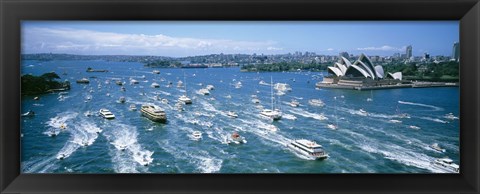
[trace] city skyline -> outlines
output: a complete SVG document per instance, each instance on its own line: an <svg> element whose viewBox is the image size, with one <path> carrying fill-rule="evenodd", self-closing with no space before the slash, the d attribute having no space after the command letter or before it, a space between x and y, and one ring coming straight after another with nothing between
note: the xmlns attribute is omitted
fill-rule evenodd
<svg viewBox="0 0 480 194"><path fill-rule="evenodd" d="M458 21L428 22L90 22L70 22L28 21L22 23L22 54L41 53L57 53L85 55L151 55L177 57L194 56L223 53L228 54L283 54L299 52L314 52L321 55L337 55L341 52L357 55L364 53L368 55L391 56L397 53L405 53L407 46L412 45L413 56L421 56L425 53L435 56L439 55L451 56L453 42L458 42L459 36Z"/></svg>

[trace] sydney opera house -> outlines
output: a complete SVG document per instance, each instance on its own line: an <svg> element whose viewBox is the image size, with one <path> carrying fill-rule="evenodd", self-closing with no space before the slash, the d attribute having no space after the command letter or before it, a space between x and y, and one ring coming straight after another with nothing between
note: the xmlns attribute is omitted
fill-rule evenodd
<svg viewBox="0 0 480 194"><path fill-rule="evenodd" d="M325 76L322 82L317 83L317 87L345 88L346 89L359 89L367 87L379 87L398 86L403 83L408 83L409 81L402 80L402 72L390 73L385 74L383 67L379 65L375 66L365 54L361 54L359 58L353 63L344 57L340 57L340 60L332 66L328 67L329 76Z"/></svg>

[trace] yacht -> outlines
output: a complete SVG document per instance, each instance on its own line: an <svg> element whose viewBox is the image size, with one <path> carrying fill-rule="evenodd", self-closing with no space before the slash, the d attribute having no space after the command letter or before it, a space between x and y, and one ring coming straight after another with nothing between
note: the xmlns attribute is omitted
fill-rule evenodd
<svg viewBox="0 0 480 194"><path fill-rule="evenodd" d="M120 97L118 102L121 103L125 103L126 101L125 97L121 96L123 97Z"/></svg>
<svg viewBox="0 0 480 194"><path fill-rule="evenodd" d="M273 93L273 80L271 77L271 109L263 109L260 113L260 115L267 117L273 120L280 120L282 116L282 112L280 110L276 109L274 109L273 102L274 98Z"/></svg>
<svg viewBox="0 0 480 194"><path fill-rule="evenodd" d="M437 169L451 173L459 173L459 165L458 165L452 162L454 161L448 158L441 158L439 159L435 159L432 163L431 161L431 166Z"/></svg>
<svg viewBox="0 0 480 194"><path fill-rule="evenodd" d="M76 83L80 83L87 84L90 82L87 78L83 78L81 79L76 81Z"/></svg>
<svg viewBox="0 0 480 194"><path fill-rule="evenodd" d="M233 118L237 118L238 116L235 112L231 111L229 111L225 114L228 114L226 115Z"/></svg>
<svg viewBox="0 0 480 194"><path fill-rule="evenodd" d="M181 95L183 96L180 96L178 100L181 102L183 102L185 104L192 104L192 100L185 95Z"/></svg>
<svg viewBox="0 0 480 194"><path fill-rule="evenodd" d="M308 140L304 139L299 139L301 140L295 140L287 144L287 148L288 147L306 156L310 159L318 160L321 159L325 159L329 157L327 153L324 151L322 146L313 141Z"/></svg>
<svg viewBox="0 0 480 194"><path fill-rule="evenodd" d="M444 118L452 120L458 119L458 117L454 116L453 113L449 113L445 115Z"/></svg>
<svg viewBox="0 0 480 194"><path fill-rule="evenodd" d="M160 86L158 83L154 82L151 84L152 89L153 88L159 88Z"/></svg>
<svg viewBox="0 0 480 194"><path fill-rule="evenodd" d="M167 121L167 117L165 111L152 105L142 105L141 110L142 115L155 122L165 123Z"/></svg>
<svg viewBox="0 0 480 194"><path fill-rule="evenodd" d="M136 111L137 109L135 104L131 104L129 107L130 110L132 111Z"/></svg>
<svg viewBox="0 0 480 194"><path fill-rule="evenodd" d="M212 85L208 85L207 84L206 89L210 90L214 90L214 86Z"/></svg>
<svg viewBox="0 0 480 194"><path fill-rule="evenodd" d="M243 143L247 143L247 142L244 137L240 136L237 132L234 132L230 137L226 139L226 143L229 144L233 143L238 144Z"/></svg>
<svg viewBox="0 0 480 194"><path fill-rule="evenodd" d="M35 116L35 112L31 110L30 110L27 112L22 114L21 116L24 117L30 117Z"/></svg>
<svg viewBox="0 0 480 194"><path fill-rule="evenodd" d="M284 92L288 92L292 90L290 86L288 84L284 83L277 83L276 85L275 83L274 89L278 91Z"/></svg>
<svg viewBox="0 0 480 194"><path fill-rule="evenodd" d="M242 87L242 83L240 81L236 83L235 84L235 88L238 89Z"/></svg>
<svg viewBox="0 0 480 194"><path fill-rule="evenodd" d="M199 131L195 131L192 133L192 137L194 140L198 140L202 139L202 133Z"/></svg>
<svg viewBox="0 0 480 194"><path fill-rule="evenodd" d="M325 105L323 101L319 99L311 99L310 101L309 99L309 104L313 106L317 106L321 107Z"/></svg>
<svg viewBox="0 0 480 194"><path fill-rule="evenodd" d="M203 88L198 91L198 92L203 95L209 95L210 94L208 89L204 88Z"/></svg>
<svg viewBox="0 0 480 194"><path fill-rule="evenodd" d="M158 70L153 70L153 72L151 73L156 74L160 74L160 71Z"/></svg>
<svg viewBox="0 0 480 194"><path fill-rule="evenodd" d="M293 99L292 100L289 104L290 106L294 107L298 107L300 104L297 100Z"/></svg>
<svg viewBox="0 0 480 194"><path fill-rule="evenodd" d="M435 143L431 145L430 144L430 148L431 148L436 151L441 152L445 152L445 149L443 149L437 144L439 143Z"/></svg>
<svg viewBox="0 0 480 194"><path fill-rule="evenodd" d="M101 109L100 108L99 113L103 118L108 119L114 119L115 117L115 115L107 109Z"/></svg>

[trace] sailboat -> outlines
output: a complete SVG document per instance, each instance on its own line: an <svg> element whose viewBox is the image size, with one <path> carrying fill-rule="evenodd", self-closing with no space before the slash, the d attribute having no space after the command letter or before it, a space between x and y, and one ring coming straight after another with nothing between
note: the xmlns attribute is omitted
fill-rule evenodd
<svg viewBox="0 0 480 194"><path fill-rule="evenodd" d="M184 103L185 104L192 104L192 101L187 95L186 81L185 74L184 75L184 79L185 85L184 83L185 94L181 96L180 96L178 100Z"/></svg>
<svg viewBox="0 0 480 194"><path fill-rule="evenodd" d="M273 120L280 120L282 116L282 112L280 110L276 109L274 109L273 102L274 98L273 93L273 79L271 76L271 85L270 83L271 89L271 109L263 109L260 113L261 115L269 118Z"/></svg>
<svg viewBox="0 0 480 194"><path fill-rule="evenodd" d="M336 130L338 127L338 121L337 114L336 101L337 97L334 97L335 102L334 104L335 110L334 108L335 116L335 120L336 124L335 125L333 124L328 124L327 127L333 130Z"/></svg>
<svg viewBox="0 0 480 194"><path fill-rule="evenodd" d="M397 103L396 113L397 111L397 117L400 118L410 118L410 115L406 113L400 113L399 108Z"/></svg>

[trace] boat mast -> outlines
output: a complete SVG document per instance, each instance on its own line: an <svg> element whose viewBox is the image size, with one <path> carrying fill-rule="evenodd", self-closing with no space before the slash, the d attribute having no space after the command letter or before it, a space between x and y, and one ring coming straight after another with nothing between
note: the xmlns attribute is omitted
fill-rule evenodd
<svg viewBox="0 0 480 194"><path fill-rule="evenodd" d="M186 84L187 86L186 81L186 76L184 71L184 83L185 95L187 98L187 89Z"/></svg>
<svg viewBox="0 0 480 194"><path fill-rule="evenodd" d="M273 92L273 79L271 75L271 110L273 111L274 110L273 103L273 97L274 99Z"/></svg>
<svg viewBox="0 0 480 194"><path fill-rule="evenodd" d="M338 129L338 121L337 110L336 103L337 97L334 97L334 102L335 100L334 104L335 108L334 110L335 114L336 126Z"/></svg>

